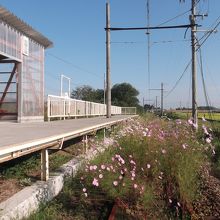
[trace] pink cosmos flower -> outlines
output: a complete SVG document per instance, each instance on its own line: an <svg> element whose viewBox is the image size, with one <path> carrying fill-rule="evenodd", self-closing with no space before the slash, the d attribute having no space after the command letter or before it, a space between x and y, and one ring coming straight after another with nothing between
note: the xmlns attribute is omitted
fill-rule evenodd
<svg viewBox="0 0 220 220"><path fill-rule="evenodd" d="M110 168L108 167L105 169L108 171L110 171Z"/></svg>
<svg viewBox="0 0 220 220"><path fill-rule="evenodd" d="M133 185L135 189L139 186L136 184Z"/></svg>
<svg viewBox="0 0 220 220"><path fill-rule="evenodd" d="M216 153L214 149L212 149L212 154L215 155Z"/></svg>
<svg viewBox="0 0 220 220"><path fill-rule="evenodd" d="M161 152L164 154L166 153L166 150L164 149L163 148Z"/></svg>
<svg viewBox="0 0 220 220"><path fill-rule="evenodd" d="M206 138L206 143L211 143L211 139L210 138Z"/></svg>
<svg viewBox="0 0 220 220"><path fill-rule="evenodd" d="M136 163L132 160L131 159L130 163L135 165Z"/></svg>
<svg viewBox="0 0 220 220"><path fill-rule="evenodd" d="M93 185L98 187L99 185L98 179L94 178L92 183Z"/></svg>
<svg viewBox="0 0 220 220"><path fill-rule="evenodd" d="M186 144L182 144L183 149L186 149L187 147L187 145Z"/></svg>
<svg viewBox="0 0 220 220"><path fill-rule="evenodd" d="M188 123L189 125L193 125L193 120L192 119L188 119Z"/></svg>
<svg viewBox="0 0 220 220"><path fill-rule="evenodd" d="M169 203L172 203L172 201L173 200L169 199Z"/></svg>
<svg viewBox="0 0 220 220"><path fill-rule="evenodd" d="M176 122L176 124L182 124L181 120L179 119L177 119Z"/></svg>
<svg viewBox="0 0 220 220"><path fill-rule="evenodd" d="M106 166L102 164L101 166L101 170L102 168L103 170L107 167Z"/></svg>
<svg viewBox="0 0 220 220"><path fill-rule="evenodd" d="M118 181L113 181L113 185L116 186L118 185Z"/></svg>
<svg viewBox="0 0 220 220"><path fill-rule="evenodd" d="M83 192L86 192L87 191L86 188L83 188Z"/></svg>
<svg viewBox="0 0 220 220"><path fill-rule="evenodd" d="M99 174L99 178L102 179L103 178L103 174Z"/></svg>
<svg viewBox="0 0 220 220"><path fill-rule="evenodd" d="M124 177L120 175L119 178L119 180L122 180L123 178Z"/></svg>
<svg viewBox="0 0 220 220"><path fill-rule="evenodd" d="M147 164L147 168L150 169L151 165L149 164Z"/></svg>

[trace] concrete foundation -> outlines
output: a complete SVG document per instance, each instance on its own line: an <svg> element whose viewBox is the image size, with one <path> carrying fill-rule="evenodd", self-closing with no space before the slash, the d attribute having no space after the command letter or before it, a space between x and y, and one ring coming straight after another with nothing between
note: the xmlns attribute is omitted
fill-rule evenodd
<svg viewBox="0 0 220 220"><path fill-rule="evenodd" d="M55 173L51 173L49 180L47 182L39 181L33 185L25 188L8 199L0 204L0 220L10 220L14 219L18 220L28 216L39 208L39 205L43 202L47 202L52 200L56 196L57 196L62 189L64 184L65 177L71 176L75 176L82 164L91 159L95 157L99 152L103 152L105 148L97 148L97 150L93 150L88 151L84 157L80 156L72 160L65 164Z"/></svg>

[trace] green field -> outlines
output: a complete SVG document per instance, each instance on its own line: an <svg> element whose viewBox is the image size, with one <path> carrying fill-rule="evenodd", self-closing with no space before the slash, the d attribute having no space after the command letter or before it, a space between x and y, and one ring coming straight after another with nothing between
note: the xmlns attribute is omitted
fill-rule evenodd
<svg viewBox="0 0 220 220"><path fill-rule="evenodd" d="M220 121L220 113L211 113L211 114L207 112L199 112L198 114L198 118L201 119L203 117L208 120ZM191 116L191 112L185 112L175 111L171 113L176 115L175 116L176 118L185 119L189 119Z"/></svg>

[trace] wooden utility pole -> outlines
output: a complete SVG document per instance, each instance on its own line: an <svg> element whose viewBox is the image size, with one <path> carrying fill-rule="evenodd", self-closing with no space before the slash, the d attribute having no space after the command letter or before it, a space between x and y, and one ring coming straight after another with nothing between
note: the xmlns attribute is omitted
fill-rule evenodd
<svg viewBox="0 0 220 220"><path fill-rule="evenodd" d="M103 103L106 104L106 78L105 80L106 77L104 72L104 90Z"/></svg>
<svg viewBox="0 0 220 220"><path fill-rule="evenodd" d="M197 93L196 76L196 46L197 48L196 33L197 30L196 25L196 0L192 0L192 6L190 18L191 26L191 34L192 52L192 115L193 121L195 125L198 125L197 106Z"/></svg>
<svg viewBox="0 0 220 220"><path fill-rule="evenodd" d="M163 116L163 98L164 92L163 89L164 91L163 87L163 83L161 83L161 116Z"/></svg>
<svg viewBox="0 0 220 220"><path fill-rule="evenodd" d="M163 83L161 83L161 88L159 89L149 89L152 90L158 90L156 91L160 90L161 92L161 116L163 116L163 108L164 96L164 92ZM157 95L156 97L156 106L157 104Z"/></svg>
<svg viewBox="0 0 220 220"><path fill-rule="evenodd" d="M110 7L109 3L106 3L106 75L107 93L106 101L107 107L107 118L110 118L111 116L111 87L110 70Z"/></svg>

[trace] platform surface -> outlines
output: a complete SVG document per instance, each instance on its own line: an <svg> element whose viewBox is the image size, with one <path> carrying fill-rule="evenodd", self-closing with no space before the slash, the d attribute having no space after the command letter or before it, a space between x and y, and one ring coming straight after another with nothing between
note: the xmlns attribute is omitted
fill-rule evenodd
<svg viewBox="0 0 220 220"><path fill-rule="evenodd" d="M129 115L119 115L115 116L110 117L112 118L101 117L85 118L79 119L63 120L47 122L24 123L6 122L0 122L0 155L2 155L9 152L9 148L11 153L16 150L20 147L24 149L27 147L31 147L35 145L45 143L70 136L79 134L83 132L89 131L92 129L107 127L109 125L115 124L119 122L127 119L133 116Z"/></svg>

